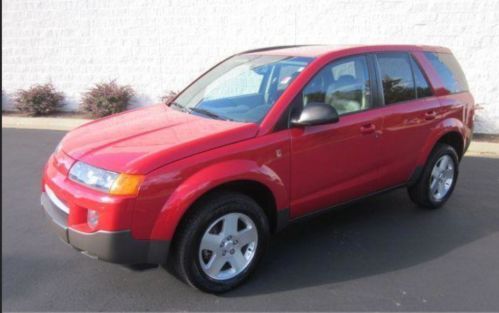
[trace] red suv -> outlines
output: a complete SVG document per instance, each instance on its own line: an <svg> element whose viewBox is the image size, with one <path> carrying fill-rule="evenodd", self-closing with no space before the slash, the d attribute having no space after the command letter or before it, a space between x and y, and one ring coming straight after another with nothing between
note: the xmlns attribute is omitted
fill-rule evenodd
<svg viewBox="0 0 499 313"><path fill-rule="evenodd" d="M229 57L204 74L185 89L169 105L159 104L115 115L86 124L68 133L48 161L43 176L41 202L58 235L79 251L106 261L125 264L147 263L164 265L187 283L208 292L223 292L241 283L254 269L266 248L270 235L298 218L398 187L407 187L411 199L422 207L433 209L442 206L451 195L457 180L459 163L471 140L473 124L474 102L461 69L449 49L439 47L399 45L341 47L321 46L276 47L249 51Z"/></svg>

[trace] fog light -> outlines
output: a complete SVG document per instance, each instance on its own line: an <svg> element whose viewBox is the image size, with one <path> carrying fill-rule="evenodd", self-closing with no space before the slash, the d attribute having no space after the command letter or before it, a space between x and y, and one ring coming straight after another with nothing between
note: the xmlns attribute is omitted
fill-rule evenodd
<svg viewBox="0 0 499 313"><path fill-rule="evenodd" d="M94 229L95 228L96 228L99 219L98 212L94 210L88 210L87 217L87 222L90 228Z"/></svg>

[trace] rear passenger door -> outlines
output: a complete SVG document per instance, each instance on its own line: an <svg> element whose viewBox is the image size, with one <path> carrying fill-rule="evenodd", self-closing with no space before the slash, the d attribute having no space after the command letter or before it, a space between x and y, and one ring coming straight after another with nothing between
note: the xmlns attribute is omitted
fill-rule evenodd
<svg viewBox="0 0 499 313"><path fill-rule="evenodd" d="M387 52L375 54L376 65L382 101L385 105L381 109L384 115L383 128L383 133L380 141L382 152L380 164L380 185L386 188L405 183L415 170L417 160L420 151L430 135L431 130L436 124L440 118L440 105L438 100L435 96L426 76L419 65L411 54L404 52Z"/></svg>

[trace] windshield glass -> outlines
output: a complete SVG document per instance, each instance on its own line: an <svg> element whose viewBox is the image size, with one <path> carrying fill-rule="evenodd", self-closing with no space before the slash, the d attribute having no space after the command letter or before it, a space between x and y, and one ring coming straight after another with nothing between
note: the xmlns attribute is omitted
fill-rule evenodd
<svg viewBox="0 0 499 313"><path fill-rule="evenodd" d="M249 55L237 55L221 63L181 93L171 106L176 109L208 117L241 122L252 122L257 123L261 121L269 110L289 85L310 62L313 58L281 56Z"/></svg>

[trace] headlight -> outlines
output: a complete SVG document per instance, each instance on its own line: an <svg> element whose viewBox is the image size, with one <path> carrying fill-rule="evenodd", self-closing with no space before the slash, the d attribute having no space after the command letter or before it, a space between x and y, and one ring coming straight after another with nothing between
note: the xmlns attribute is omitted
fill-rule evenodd
<svg viewBox="0 0 499 313"><path fill-rule="evenodd" d="M112 185L118 176L118 173L113 172L94 167L85 163L81 162L77 162L71 169L69 173L69 177L73 180L91 187L105 191L109 191Z"/></svg>
<svg viewBox="0 0 499 313"><path fill-rule="evenodd" d="M144 178L142 175L120 174L115 172L109 171L92 166L83 162L77 161L72 167L69 173L69 178L74 181L105 192L114 195L136 195L141 184Z"/></svg>

